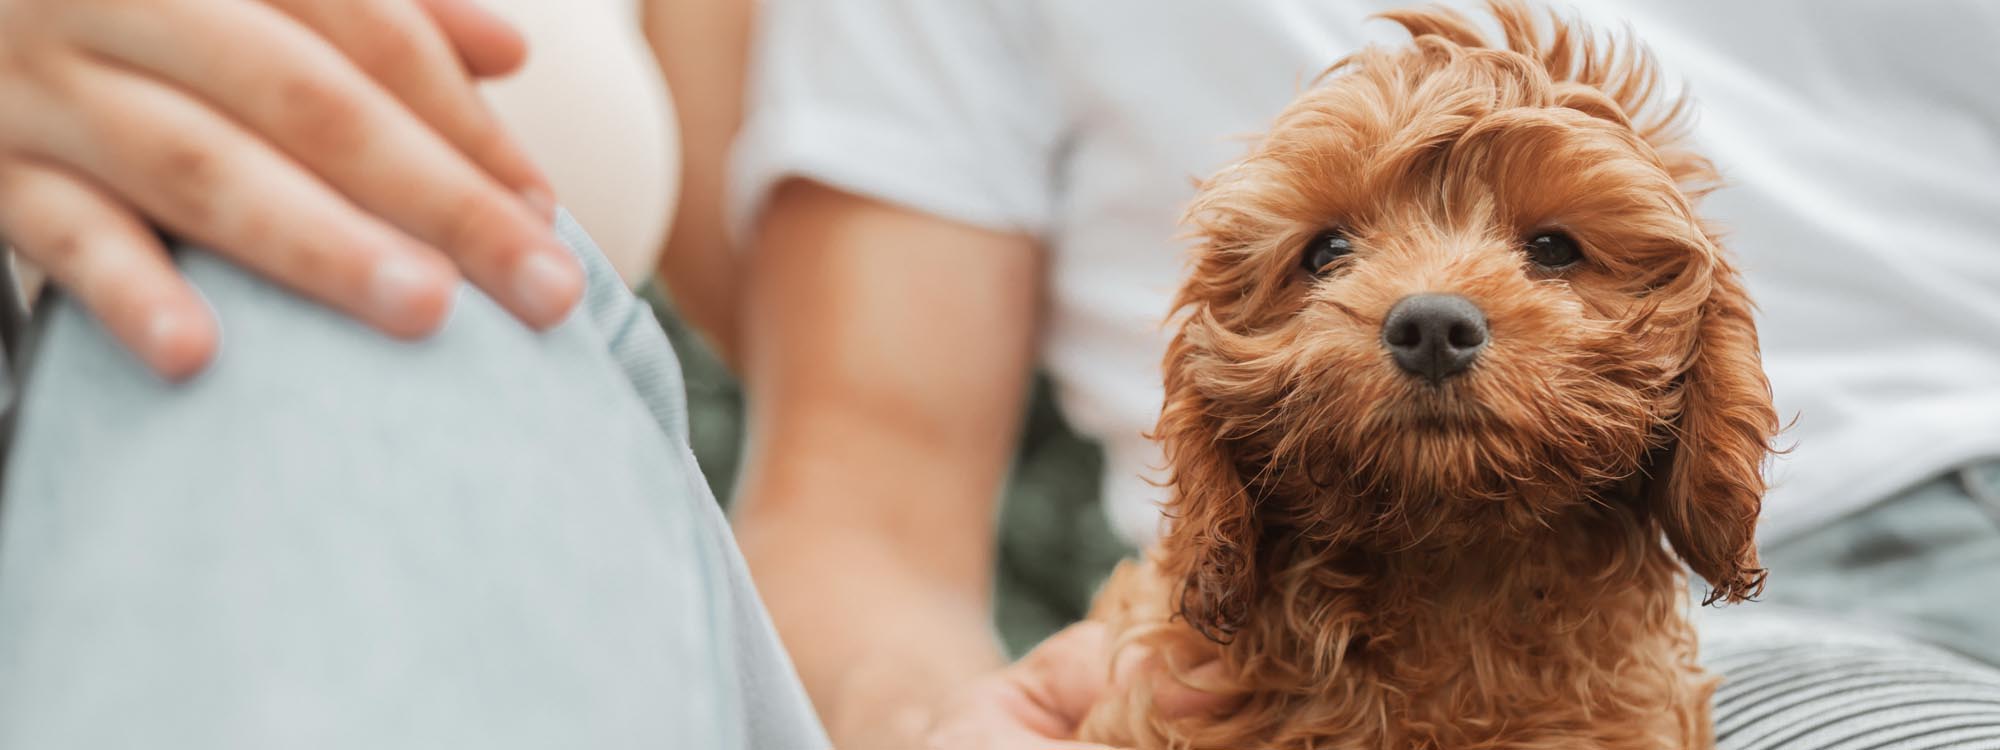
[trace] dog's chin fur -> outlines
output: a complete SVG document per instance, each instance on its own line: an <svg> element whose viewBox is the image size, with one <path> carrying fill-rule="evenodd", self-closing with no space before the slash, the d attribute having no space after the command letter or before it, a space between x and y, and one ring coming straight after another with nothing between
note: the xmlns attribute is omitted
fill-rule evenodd
<svg viewBox="0 0 2000 750"><path fill-rule="evenodd" d="M1282 361L1189 359L1183 372L1207 392L1203 419L1221 419L1250 494L1260 499L1265 522L1292 525L1339 544L1384 549L1461 546L1469 537L1517 537L1541 530L1548 520L1575 503L1618 501L1620 481L1637 473L1649 452L1661 447L1668 429L1658 410L1670 387L1670 375L1619 333L1596 335L1550 326L1549 340L1528 353L1517 343L1498 340L1471 372L1435 385L1404 375L1390 362L1373 335L1364 344L1341 341L1380 328L1379 316L1342 314L1342 320L1309 321L1283 329L1284 341L1265 344ZM1488 296L1489 315L1515 332L1547 291L1529 288Z"/></svg>
<svg viewBox="0 0 2000 750"><path fill-rule="evenodd" d="M1207 182L1188 216L1200 244L1178 303L1184 315L1165 362L1167 401L1156 432L1172 468L1169 532L1145 564L1126 567L1108 585L1092 617L1110 622L1125 646L1159 650L1161 667L1183 677L1195 662L1213 663L1198 687L1237 698L1240 707L1222 716L1156 716L1143 693L1109 699L1083 724L1083 738L1143 748L1696 748L1710 745L1706 702L1712 683L1695 664L1682 562L1710 583L1712 601L1752 598L1764 583L1753 540L1770 441L1777 430L1747 297L1695 203L1715 183L1711 167L1680 140L1683 101L1665 96L1650 58L1635 42L1600 35L1509 0L1491 3L1504 38L1489 42L1468 17L1439 8L1387 14L1413 34L1406 48L1371 48L1341 62L1291 106L1248 157ZM1382 322L1397 300L1428 291L1462 295L1484 311L1492 340L1469 371L1434 384L1400 372L1381 343ZM1583 247L1583 261L1561 270L1538 267L1520 249L1531 235L1566 232ZM1333 227L1350 239L1354 252L1316 274L1299 268L1304 243Z"/></svg>

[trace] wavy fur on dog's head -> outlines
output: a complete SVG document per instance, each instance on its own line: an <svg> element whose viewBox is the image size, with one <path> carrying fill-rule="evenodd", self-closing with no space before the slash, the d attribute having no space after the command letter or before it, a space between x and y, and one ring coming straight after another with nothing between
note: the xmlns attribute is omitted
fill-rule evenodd
<svg viewBox="0 0 2000 750"><path fill-rule="evenodd" d="M1177 606L1182 617L1213 639L1225 640L1256 611L1310 603L1271 574L1328 547L1390 552L1521 536L1580 504L1631 505L1727 601L1756 595L1764 581L1752 538L1764 485L1760 470L1777 428L1748 301L1738 278L1695 206L1717 176L1682 140L1684 102L1666 95L1650 55L1639 45L1582 31L1511 2L1491 3L1505 40L1490 40L1457 11L1427 8L1385 14L1415 37L1407 47L1367 49L1339 63L1287 110L1250 156L1207 182L1188 217L1202 243L1177 305L1186 317L1165 359L1167 400L1158 429L1172 472L1171 528L1161 547L1163 569L1184 577ZM1400 298L1427 291L1463 295L1485 312L1492 341L1469 372L1434 385L1400 372L1382 343L1384 316ZM1584 258L1565 270L1540 269L1523 254L1527 238L1554 230L1576 239ZM1331 229L1346 236L1353 252L1317 275L1300 266L1308 242Z"/></svg>

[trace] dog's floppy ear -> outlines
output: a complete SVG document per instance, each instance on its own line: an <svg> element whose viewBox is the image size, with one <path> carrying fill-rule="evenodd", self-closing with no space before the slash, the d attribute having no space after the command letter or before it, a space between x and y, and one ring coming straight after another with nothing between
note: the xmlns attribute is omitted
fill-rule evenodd
<svg viewBox="0 0 2000 750"><path fill-rule="evenodd" d="M1171 496L1166 506L1169 527L1160 547L1164 571L1182 577L1175 605L1179 615L1206 638L1225 643L1245 623L1255 592L1258 531L1252 499L1243 481L1222 419L1215 413L1213 401L1202 392L1200 369L1211 362L1190 343L1192 324L1171 343L1165 366L1166 397L1160 421L1152 436L1162 444L1170 473Z"/></svg>
<svg viewBox="0 0 2000 750"><path fill-rule="evenodd" d="M1734 270L1719 257L1714 257L1707 299L1702 303L1691 358L1680 381L1681 400L1674 441L1654 463L1646 499L1676 552L1713 587L1704 603L1754 598L1763 588L1766 571L1760 566L1753 536L1766 484L1761 471L1779 428L1768 382L1763 370L1751 305Z"/></svg>

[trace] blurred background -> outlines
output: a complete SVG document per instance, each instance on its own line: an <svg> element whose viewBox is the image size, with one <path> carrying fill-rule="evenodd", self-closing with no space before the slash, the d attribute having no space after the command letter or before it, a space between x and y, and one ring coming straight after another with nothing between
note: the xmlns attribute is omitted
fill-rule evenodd
<svg viewBox="0 0 2000 750"><path fill-rule="evenodd" d="M1105 574L1158 535L1162 456L1146 435L1158 413L1167 316L1189 244L1180 219L1200 180L1232 165L1287 103L1337 61L1372 44L1407 44L1408 34L1375 15L1414 5L1396 0L578 0L228 0L154 8L109 0L0 0L0 227L30 294L46 281L75 298L155 381L99 371L44 375L82 398L161 403L224 341L199 298L180 289L161 237L181 238L340 315L404 337L441 323L461 276L535 329L597 316L634 290L656 319L600 333L586 359L640 383L597 389L678 420L812 699L836 741L862 748L895 708L992 670L1084 615ZM1979 661L2000 662L2000 176L2000 3L1972 0L1886 3L1863 0L1581 0L1551 5L1547 29L1585 24L1657 54L1656 100L1689 96L1688 135L1724 179L1700 204L1748 283L1788 453L1772 463L1761 536L1774 603L1906 634ZM548 351L492 332L493 361L459 396L529 381ZM609 265L575 270L545 235L529 250L518 227L545 234L551 200L597 243ZM470 428L444 423L410 433L377 426L313 454L377 456L396 440L450 442ZM189 422L133 418L135 456L176 439ZM671 342L681 378L627 350L656 332ZM286 337L280 357L353 343L342 330ZM349 473L387 487L405 468L388 461ZM1482 3L1449 2L1489 35L1500 31ZM303 423L268 444L338 441ZM184 388L229 402L231 386L194 376ZM578 415L571 444L615 433ZM527 450L534 435L474 435ZM286 397L310 402L309 376Z"/></svg>

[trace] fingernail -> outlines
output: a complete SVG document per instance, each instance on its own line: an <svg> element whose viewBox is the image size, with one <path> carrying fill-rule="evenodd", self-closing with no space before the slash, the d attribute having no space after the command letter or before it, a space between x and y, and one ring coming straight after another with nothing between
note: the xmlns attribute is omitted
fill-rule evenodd
<svg viewBox="0 0 2000 750"><path fill-rule="evenodd" d="M435 318L434 302L440 294L442 283L437 274L420 262L408 258L392 257L377 263L371 283L374 308L379 316L389 320L408 324L413 327L427 325L433 320L403 320L412 316Z"/></svg>
<svg viewBox="0 0 2000 750"><path fill-rule="evenodd" d="M514 273L516 300L528 322L542 328L552 327L564 318L580 296L584 282L581 268L563 251L549 250L530 254L521 261Z"/></svg>
<svg viewBox="0 0 2000 750"><path fill-rule="evenodd" d="M158 363L165 363L177 358L179 344L183 338L188 326L181 316L171 312L162 311L153 313L147 323L142 345L149 360Z"/></svg>
<svg viewBox="0 0 2000 750"><path fill-rule="evenodd" d="M547 223L553 223L556 215L556 201L554 195L548 190L538 187L530 187L522 190L520 195L528 207Z"/></svg>
<svg viewBox="0 0 2000 750"><path fill-rule="evenodd" d="M207 321L191 319L187 314L171 310L161 310L151 314L147 321L140 347L144 357L156 371L169 380L181 380L192 376L206 364L208 352L200 338Z"/></svg>

